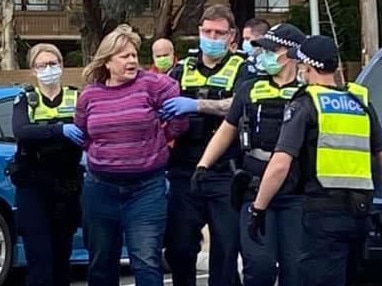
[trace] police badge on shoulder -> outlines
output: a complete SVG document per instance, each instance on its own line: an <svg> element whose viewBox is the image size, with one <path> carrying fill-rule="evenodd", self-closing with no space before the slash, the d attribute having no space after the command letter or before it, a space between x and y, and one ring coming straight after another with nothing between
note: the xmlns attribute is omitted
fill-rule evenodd
<svg viewBox="0 0 382 286"><path fill-rule="evenodd" d="M293 114L294 108L292 106L288 105L287 105L284 111L283 120L283 122L287 122L290 121L293 116Z"/></svg>

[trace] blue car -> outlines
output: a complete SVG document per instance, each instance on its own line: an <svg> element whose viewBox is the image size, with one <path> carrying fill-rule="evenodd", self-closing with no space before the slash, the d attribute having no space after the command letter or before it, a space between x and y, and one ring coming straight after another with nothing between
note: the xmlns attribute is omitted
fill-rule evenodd
<svg viewBox="0 0 382 286"><path fill-rule="evenodd" d="M381 173L381 169L376 163L374 181L375 185L375 190L373 204L374 209L373 222L374 220L373 228L369 235L364 252L364 259L369 262L374 262L380 265L382 262L382 194ZM372 102L381 123L382 125L382 84L381 80L382 68L382 49L380 49L373 57L368 64L357 77L356 82L368 87L370 95L370 101ZM378 269L377 268L376 276L382 277Z"/></svg>
<svg viewBox="0 0 382 286"><path fill-rule="evenodd" d="M11 160L16 150L15 138L13 136L11 123L12 119L12 113L14 98L23 90L22 86L0 86L0 285L3 285L9 274L12 267L21 267L26 265L26 261L21 238L17 236L15 229L15 223L13 213L16 209L14 202L15 196L15 189L9 179L5 174L5 169L8 161ZM88 255L82 243L82 231L79 227L73 241L73 248L71 260L73 264L83 264L88 262ZM124 246L122 258L127 259L127 252Z"/></svg>

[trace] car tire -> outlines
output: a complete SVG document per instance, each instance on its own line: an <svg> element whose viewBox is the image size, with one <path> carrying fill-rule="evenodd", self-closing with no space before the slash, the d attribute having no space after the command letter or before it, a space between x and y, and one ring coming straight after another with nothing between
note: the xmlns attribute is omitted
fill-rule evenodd
<svg viewBox="0 0 382 286"><path fill-rule="evenodd" d="M13 246L11 233L8 224L4 218L2 214L0 214L0 285L3 285L7 279L9 275L11 268L12 262Z"/></svg>

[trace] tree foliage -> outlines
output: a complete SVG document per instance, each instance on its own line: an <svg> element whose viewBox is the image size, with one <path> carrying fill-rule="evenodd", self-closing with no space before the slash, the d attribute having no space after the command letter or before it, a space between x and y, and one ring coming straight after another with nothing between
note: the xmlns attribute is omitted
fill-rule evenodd
<svg viewBox="0 0 382 286"><path fill-rule="evenodd" d="M341 58L346 61L359 61L361 56L361 40L360 36L361 32L361 22L359 10L359 0L331 0L330 4L336 31L340 44ZM302 29L306 34L310 34L311 30L309 7L308 5L296 5L291 8L288 22L292 23ZM325 35L332 36L332 32L323 1L320 1L320 34Z"/></svg>

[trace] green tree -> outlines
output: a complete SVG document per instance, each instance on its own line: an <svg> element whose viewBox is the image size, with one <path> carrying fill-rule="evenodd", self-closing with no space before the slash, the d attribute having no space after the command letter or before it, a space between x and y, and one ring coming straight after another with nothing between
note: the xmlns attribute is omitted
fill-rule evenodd
<svg viewBox="0 0 382 286"><path fill-rule="evenodd" d="M359 61L361 57L361 22L359 8L359 0L329 0L335 26L336 33L338 37L340 46L341 58L346 61ZM288 22L297 26L307 34L310 34L311 29L310 22L309 5L296 5L291 8L290 15ZM320 33L323 35L333 36L330 24L323 1L319 1L320 7Z"/></svg>

